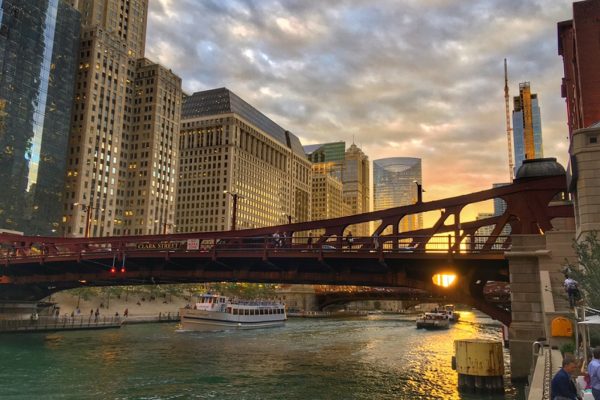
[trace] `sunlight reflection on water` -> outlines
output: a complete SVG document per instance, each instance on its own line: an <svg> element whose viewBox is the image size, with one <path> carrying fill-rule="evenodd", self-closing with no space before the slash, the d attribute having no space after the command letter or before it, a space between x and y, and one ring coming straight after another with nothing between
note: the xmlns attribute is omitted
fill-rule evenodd
<svg viewBox="0 0 600 400"><path fill-rule="evenodd" d="M430 399L517 399L514 389L508 385L507 396L460 395L456 389L457 375L450 367L454 340L476 337L500 340L499 327L488 318L469 312L463 314L462 321L445 331L425 331L416 329L413 319L396 315L380 315L359 319L290 319L285 327L266 330L219 332L215 333L181 332L172 324L125 326L119 330L67 332L48 335L37 334L17 336L4 336L0 346L0 353L4 366L0 371L0 392L8 398L20 399L39 398L52 399L67 394L73 398L124 399L138 398L163 399L187 398L208 399Z"/></svg>

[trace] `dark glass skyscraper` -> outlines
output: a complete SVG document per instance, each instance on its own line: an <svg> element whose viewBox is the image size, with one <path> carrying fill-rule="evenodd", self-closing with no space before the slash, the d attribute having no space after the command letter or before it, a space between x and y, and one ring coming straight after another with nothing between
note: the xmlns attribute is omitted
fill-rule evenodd
<svg viewBox="0 0 600 400"><path fill-rule="evenodd" d="M29 234L52 235L58 228L62 214L60 198L63 191L74 81L80 24L80 13L62 0L0 0L0 187L0 228L22 231Z"/></svg>

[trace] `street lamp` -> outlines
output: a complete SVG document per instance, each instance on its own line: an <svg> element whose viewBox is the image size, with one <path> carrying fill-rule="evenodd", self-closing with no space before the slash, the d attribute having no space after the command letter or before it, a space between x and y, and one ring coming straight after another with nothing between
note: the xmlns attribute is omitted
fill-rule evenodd
<svg viewBox="0 0 600 400"><path fill-rule="evenodd" d="M159 224L159 227L162 227L162 234L165 235L167 234L167 227L169 227L173 228L177 225L170 223L169 223L166 221ZM155 218L154 223L157 224L162 221L158 220L160 219L156 219Z"/></svg>
<svg viewBox="0 0 600 400"><path fill-rule="evenodd" d="M78 205L82 207L82 210L86 212L86 222L84 234L84 237L88 239L90 231L91 225L91 215L92 209L96 208L95 207L81 203L76 202L76 203L72 204L75 206L79 206Z"/></svg>
<svg viewBox="0 0 600 400"><path fill-rule="evenodd" d="M235 192L231 192L225 189L222 193L231 195L233 199L232 215L232 219L231 226L232 226L231 230L235 231L236 229L236 225L237 207L238 199L243 199L244 197Z"/></svg>
<svg viewBox="0 0 600 400"><path fill-rule="evenodd" d="M417 180L413 180L413 183L415 183L417 187L417 203L415 204L418 204L422 203L423 199L422 198L422 193L426 191L422 188L422 184L420 184Z"/></svg>

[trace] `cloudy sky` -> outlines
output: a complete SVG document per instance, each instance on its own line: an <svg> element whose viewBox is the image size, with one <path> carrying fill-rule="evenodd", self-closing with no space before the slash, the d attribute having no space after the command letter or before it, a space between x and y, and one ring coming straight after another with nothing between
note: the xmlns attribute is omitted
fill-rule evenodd
<svg viewBox="0 0 600 400"><path fill-rule="evenodd" d="M571 0L327 0L151 0L146 56L170 68L183 79L184 90L189 93L224 86L232 90L283 127L297 134L305 144L342 140L359 144L371 159L397 156L418 157L423 159L423 184L426 189L425 201L486 189L493 183L507 181L508 170L504 99L503 58L508 58L511 96L518 93L518 82L529 81L540 102L545 156L557 157L564 165L568 148L565 104L560 95L563 62L557 53L556 22L572 18Z"/></svg>

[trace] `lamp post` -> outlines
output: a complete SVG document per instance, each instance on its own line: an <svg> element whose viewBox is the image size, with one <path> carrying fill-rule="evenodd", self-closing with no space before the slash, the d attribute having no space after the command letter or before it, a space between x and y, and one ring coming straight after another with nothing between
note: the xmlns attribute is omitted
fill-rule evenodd
<svg viewBox="0 0 600 400"><path fill-rule="evenodd" d="M72 205L77 206L79 205L82 206L82 210L86 212L86 223L85 227L84 236L86 238L90 237L89 236L91 225L91 213L94 208L93 206L77 202Z"/></svg>
<svg viewBox="0 0 600 400"><path fill-rule="evenodd" d="M228 194L232 196L233 201L232 212L232 219L231 226L232 226L231 230L235 231L236 229L236 225L237 209L238 199L243 199L244 197L235 192L231 192L227 190L224 190L223 194Z"/></svg>
<svg viewBox="0 0 600 400"><path fill-rule="evenodd" d="M417 190L417 200L416 204L418 204L422 203L423 199L422 198L422 193L426 191L422 188L422 184L421 184L416 180L412 181L416 184Z"/></svg>
<svg viewBox="0 0 600 400"><path fill-rule="evenodd" d="M166 222L168 221L162 222L160 221L162 220L157 219L153 221L156 224L160 223L158 227L162 227L162 234L165 235L167 234L167 227L169 227L173 228L177 225L170 223Z"/></svg>

